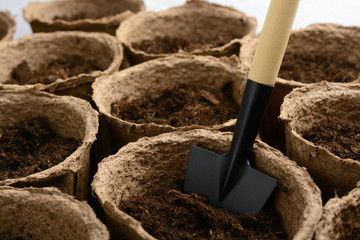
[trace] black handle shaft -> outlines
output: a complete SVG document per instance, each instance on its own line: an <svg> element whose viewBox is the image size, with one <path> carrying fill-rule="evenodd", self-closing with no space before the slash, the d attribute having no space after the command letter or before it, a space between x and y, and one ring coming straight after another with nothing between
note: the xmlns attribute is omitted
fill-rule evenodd
<svg viewBox="0 0 360 240"><path fill-rule="evenodd" d="M246 85L237 121L234 133L230 150L228 153L231 160L229 161L227 171L222 186L222 194L226 191L226 187L233 172L238 172L239 167L244 164L248 164L248 159L252 150L253 145L261 124L263 116L269 101L274 86L270 86L258 83L249 79L248 78Z"/></svg>

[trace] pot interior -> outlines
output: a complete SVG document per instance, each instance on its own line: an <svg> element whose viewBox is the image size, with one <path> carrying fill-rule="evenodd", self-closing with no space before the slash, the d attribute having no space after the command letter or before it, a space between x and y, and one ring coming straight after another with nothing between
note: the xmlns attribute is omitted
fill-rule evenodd
<svg viewBox="0 0 360 240"><path fill-rule="evenodd" d="M7 22L3 19L1 15L0 16L0 40L4 38L7 35L9 26Z"/></svg>
<svg viewBox="0 0 360 240"><path fill-rule="evenodd" d="M184 183L188 157L190 147L195 145L217 153L223 153L228 151L232 135L229 133L213 133L203 130L194 130L187 132L176 132L169 134L165 134L150 138L143 138L134 143L130 143L119 151L116 155L111 156L104 160L100 165L93 184L96 193L102 201L109 201L115 204L119 208L125 210L127 206L126 203L134 199L143 199L150 195L162 193L166 194L169 190L176 190L181 191ZM301 195L309 190L304 190L304 186L298 187L297 180L291 178L284 177L283 172L289 173L289 166L276 166L277 170L272 169L271 164L267 167L268 174L274 176L281 174L275 178L282 179L278 186L285 189L275 191L274 199L269 201L270 208L279 210L280 217L288 235L294 236L301 229L304 219L304 211L305 205L309 207L309 196ZM271 154L264 153L259 155L263 159L265 154L270 158L277 157L281 153ZM257 147L261 149L266 145L262 144ZM316 201L320 200L320 194L317 195ZM304 182L310 183L302 178L300 178ZM122 213L118 217L123 218ZM296 169L295 164L292 168ZM291 216L287 213L291 212Z"/></svg>
<svg viewBox="0 0 360 240"><path fill-rule="evenodd" d="M360 64L358 60L360 56L352 50L355 49L360 49L360 42L357 40L360 36L360 29L343 27L330 25L314 25L306 29L295 31L291 36L289 42L279 74L279 77L289 80L293 80L305 83L312 83L324 80L331 82L352 82L360 77Z"/></svg>
<svg viewBox="0 0 360 240"><path fill-rule="evenodd" d="M213 88L219 91L227 85L233 85L231 93L235 108L239 106L241 101L241 97L236 91L236 84L244 79L244 74L235 67L223 63L217 59L212 57L207 57L199 56L194 58L170 57L163 60L154 60L131 68L108 77L102 77L97 83L94 88L94 98L101 111L111 115L112 105L118 102L124 102L128 103L140 101L147 96L151 96L154 98L160 97L166 89L173 89L180 85L196 86L198 88Z"/></svg>
<svg viewBox="0 0 360 240"><path fill-rule="evenodd" d="M360 43L358 40L360 37L360 29L356 27L343 27L339 25L327 24L316 24L304 29L296 30L291 33L284 57L278 77L287 80L292 80L303 83L316 83L324 80L330 82L352 82L360 78L360 63L358 60L360 57L360 53L353 51L360 48ZM247 64L251 64L259 37L254 40L250 40L247 45L249 49L243 53L248 55Z"/></svg>
<svg viewBox="0 0 360 240"><path fill-rule="evenodd" d="M86 134L85 123L80 111L73 104L49 97L38 96L22 92L8 94L5 92L0 94L0 129L12 126L17 123L26 120L42 117L46 118L51 128L60 136L68 138L73 138L79 140L83 140Z"/></svg>
<svg viewBox="0 0 360 240"><path fill-rule="evenodd" d="M106 17L114 16L128 10L133 12L137 12L141 10L143 5L142 1L138 0L131 0L91 1L83 1L65 1L60 2L54 1L42 3L37 3L30 5L32 6L31 10L35 16L36 13L41 13L41 15L39 14L40 19L44 21L61 20L72 22L73 21L87 19L100 19Z"/></svg>
<svg viewBox="0 0 360 240"><path fill-rule="evenodd" d="M34 84L38 81L44 84L52 83L46 81L54 81L58 78L64 79L84 73L90 73L94 71L103 71L109 68L114 58L114 50L108 45L106 41L102 41L93 37L89 37L73 34L40 34L30 38L25 38L18 40L19 44L11 43L1 50L1 58L0 63L3 67L4 71L0 74L2 83L17 84Z"/></svg>
<svg viewBox="0 0 360 240"><path fill-rule="evenodd" d="M347 94L343 92L334 93L329 95L329 97L320 97L311 101L306 102L303 106L298 109L297 115L293 120L294 130L304 138L316 144L326 148L330 151L342 158L350 158L360 160L360 156L358 153L360 150L360 94L354 91Z"/></svg>
<svg viewBox="0 0 360 240"><path fill-rule="evenodd" d="M223 46L232 40L236 38L240 39L251 32L254 25L246 16L232 9L200 2L189 2L184 6L168 10L158 14L148 13L135 19L133 25L127 24L128 29L124 30L124 34L119 31L119 37L121 40L137 49L150 53L167 53L176 52L181 49L189 52L199 49L205 49ZM156 49L150 45L156 45ZM169 50L169 44L173 49Z"/></svg>

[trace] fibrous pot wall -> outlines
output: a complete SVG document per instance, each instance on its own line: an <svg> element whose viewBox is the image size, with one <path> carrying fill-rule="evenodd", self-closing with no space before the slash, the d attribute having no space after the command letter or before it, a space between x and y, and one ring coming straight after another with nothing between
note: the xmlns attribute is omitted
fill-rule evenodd
<svg viewBox="0 0 360 240"><path fill-rule="evenodd" d="M52 188L28 188L20 189L2 186L0 189L0 208L1 212L0 221L0 238L5 240L10 239L80 239L105 240L109 239L109 234L106 228L96 216L91 207L84 202L77 201L72 197L61 193L58 189Z"/></svg>
<svg viewBox="0 0 360 240"><path fill-rule="evenodd" d="M358 183L358 186L347 195L341 198L334 198L328 201L324 208L324 212L322 218L317 227L315 238L317 240L323 240L332 239L336 240L345 239L355 239L359 237L360 221L360 187Z"/></svg>

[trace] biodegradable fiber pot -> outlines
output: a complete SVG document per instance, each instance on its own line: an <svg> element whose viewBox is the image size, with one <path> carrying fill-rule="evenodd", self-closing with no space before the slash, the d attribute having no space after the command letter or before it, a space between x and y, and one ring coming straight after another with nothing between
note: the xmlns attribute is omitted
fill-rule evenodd
<svg viewBox="0 0 360 240"><path fill-rule="evenodd" d="M34 32L74 31L99 32L104 32L113 35L120 24L127 18L137 12L145 10L144 4L142 0L98 0L94 1L86 0L77 1L71 0L54 0L56 1L40 2L31 2L23 11L24 18L29 22Z"/></svg>
<svg viewBox="0 0 360 240"><path fill-rule="evenodd" d="M116 237L122 237L128 239L155 239L144 230L139 222L119 209L119 204L137 196L141 196L156 189L160 186L169 189L176 189L180 183L184 181L190 147L194 145L219 153L228 151L231 142L232 134L201 129L187 131L180 131L162 134L158 136L150 138L145 137L120 149L118 153L103 160L100 164L92 185L93 190L104 209L111 234ZM319 190L305 171L287 158L283 154L257 139L253 149L254 155L254 164L258 170L278 180L278 185L275 191L273 204L280 216L283 225L290 239L311 239L314 233L315 226L321 218L322 210L322 202Z"/></svg>
<svg viewBox="0 0 360 240"><path fill-rule="evenodd" d="M0 220L0 238L4 240L17 239L58 239L109 240L109 233L106 228L96 216L94 212L88 204L76 200L72 197L62 193L57 188L28 188L20 189L2 186L0 189L0 209L1 213Z"/></svg>
<svg viewBox="0 0 360 240"><path fill-rule="evenodd" d="M102 75L111 73L118 70L121 64L123 57L122 47L115 38L107 34L101 33L67 32L57 32L53 33L38 33L30 36L26 36L18 40L5 43L0 46L0 85L5 89L17 89L19 84L31 88L38 82L42 82L42 84L37 86L37 89L61 95L71 95L85 99L90 101L91 91L91 84L95 78Z"/></svg>
<svg viewBox="0 0 360 240"><path fill-rule="evenodd" d="M90 104L83 100L74 97L66 96L57 96L46 93L27 90L23 91L2 90L0 93L0 129L10 127L21 121L39 117L46 117L50 126L55 133L60 136L69 138L73 138L81 142L76 150L59 164L45 170L23 177L6 179L0 181L0 185L6 185L18 187L36 186L34 187L54 186L68 194L73 195L82 200L86 199L89 179L90 149L95 140L98 129L98 115L96 111L91 108Z"/></svg>
<svg viewBox="0 0 360 240"><path fill-rule="evenodd" d="M324 212L321 220L318 225L315 236L315 240L326 240L331 239L335 240L346 239L356 239L359 237L360 229L360 184L355 189L351 191L348 195L341 198L334 198L328 201L324 208Z"/></svg>
<svg viewBox="0 0 360 240"><path fill-rule="evenodd" d="M106 118L114 146L113 154L122 146L143 136L153 136L161 133L179 130L185 130L197 128L203 128L221 130L231 130L235 125L237 115L232 119L220 124L210 126L196 125L174 127L167 124L143 123L136 123L123 120L112 115L112 104L121 100L125 100L129 103L136 100L141 99L148 95L156 96L161 94L165 89L174 87L178 84L188 84L193 86L206 87L211 86L220 90L226 83L233 83L233 97L235 104L240 105L242 96L237 93L243 92L237 88L241 81L246 81L246 76L238 63L237 57L227 58L217 58L209 56L199 56L183 55L177 54L165 58L157 59L140 64L108 76L104 76L96 79L92 86L93 90L93 99L102 115Z"/></svg>
<svg viewBox="0 0 360 240"><path fill-rule="evenodd" d="M5 11L0 11L0 42L2 41L11 40L15 31L16 27L16 23L15 19L9 12Z"/></svg>
<svg viewBox="0 0 360 240"><path fill-rule="evenodd" d="M346 27L334 24L315 24L306 28L293 31L290 37L288 45L285 54L283 63L265 116L266 120L260 130L261 139L272 146L285 152L285 146L284 125L278 118L283 98L295 88L305 86L311 83L318 82L325 80L332 82L350 82L359 78L360 68L360 51L355 50L360 48L360 27ZM246 69L250 67L260 36L253 37L246 37L240 50L240 60Z"/></svg>
<svg viewBox="0 0 360 240"><path fill-rule="evenodd" d="M117 38L123 43L129 58L131 64L136 64L156 58L167 56L172 53L184 50L199 55L228 56L234 54L238 55L241 42L238 41L248 34L254 35L256 28L256 20L234 9L201 1L187 1L185 5L180 6L156 13L152 12L141 12L129 18L120 25L116 32ZM148 45L144 51L134 45ZM149 51L148 48L156 50ZM189 45L183 49L184 45Z"/></svg>
<svg viewBox="0 0 360 240"><path fill-rule="evenodd" d="M359 142L360 116L360 84L339 84L323 82L296 89L286 96L281 107L280 119L285 123L287 156L302 166L306 167L310 174L323 192L323 197L325 200L333 196L335 191L340 196L345 194L356 186L357 182L360 181L360 164L359 159L356 160L339 156L334 153L329 151L330 144L336 143L340 137L345 136L347 126L353 125L353 129L350 133L354 135L353 139L347 141L347 148L356 147L350 143ZM316 134L319 139L324 138L314 131L314 126L324 126L325 129L330 129L329 125L334 128L340 128L338 133L333 133L333 138L328 140L324 145L316 144L304 138L304 135ZM352 151L359 152L356 148ZM326 133L324 129L320 131ZM330 137L332 133L327 133Z"/></svg>

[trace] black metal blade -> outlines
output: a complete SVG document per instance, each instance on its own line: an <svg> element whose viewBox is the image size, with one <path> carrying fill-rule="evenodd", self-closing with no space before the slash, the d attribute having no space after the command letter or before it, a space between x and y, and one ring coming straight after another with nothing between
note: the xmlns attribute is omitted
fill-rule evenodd
<svg viewBox="0 0 360 240"><path fill-rule="evenodd" d="M229 183L229 191L224 196L220 196L222 183L225 175L227 171L229 159L227 154L217 154L207 150L193 146L190 151L187 170L185 179L184 192L187 193L197 193L206 197L210 205L221 208L225 208L230 212L236 214L255 213L259 212L267 200L276 185L276 180L252 168L247 164L242 165L237 172L236 177L232 178Z"/></svg>

